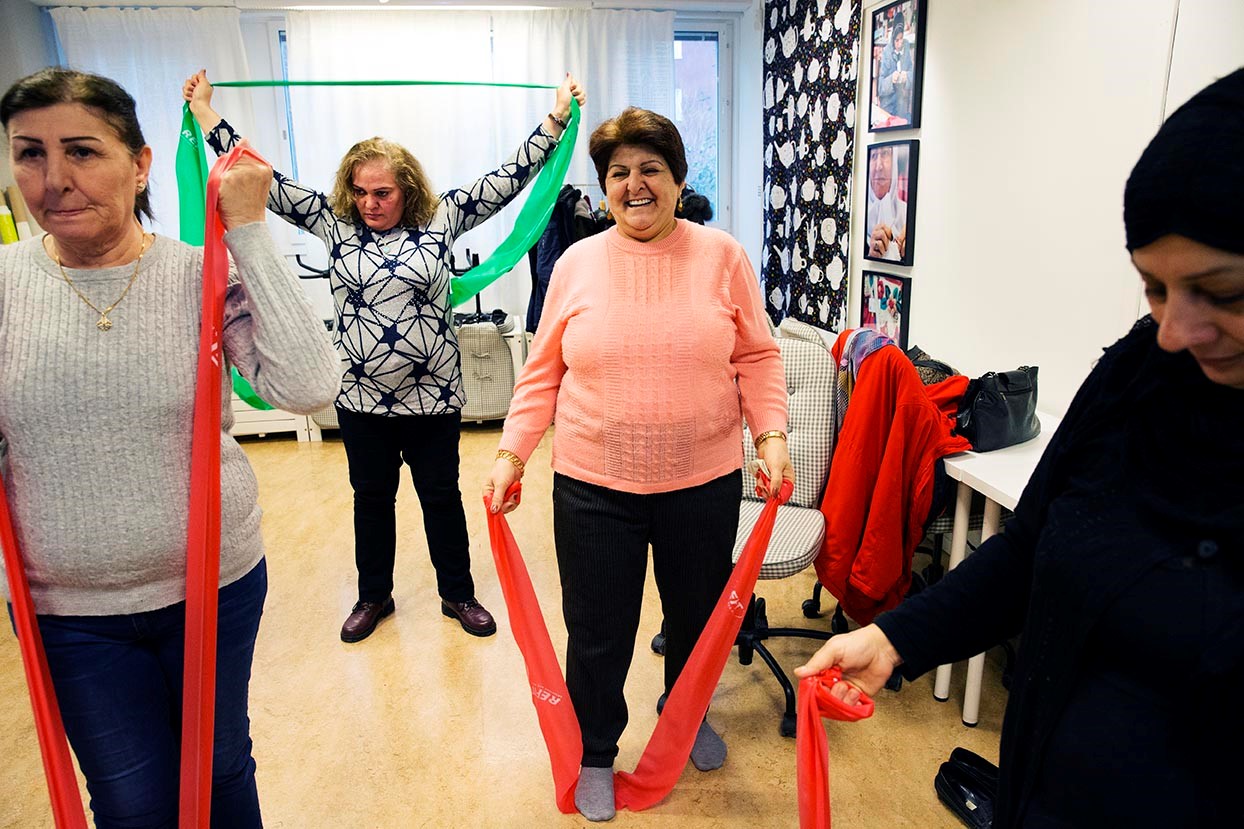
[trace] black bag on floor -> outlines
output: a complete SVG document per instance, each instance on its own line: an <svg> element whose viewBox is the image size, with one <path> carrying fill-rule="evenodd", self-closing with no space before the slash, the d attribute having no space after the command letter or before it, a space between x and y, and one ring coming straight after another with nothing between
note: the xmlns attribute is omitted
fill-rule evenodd
<svg viewBox="0 0 1244 829"><path fill-rule="evenodd" d="M941 764L934 781L935 789L939 798L965 825L974 829L991 829L998 789L998 770L996 766L968 749L958 747L953 750L950 760Z"/></svg>
<svg viewBox="0 0 1244 829"><path fill-rule="evenodd" d="M1040 433L1040 423L1036 415L1038 367L1023 366L1014 371L991 372L970 381L958 410L956 432L971 441L974 451L982 452L1000 449L1030 440Z"/></svg>

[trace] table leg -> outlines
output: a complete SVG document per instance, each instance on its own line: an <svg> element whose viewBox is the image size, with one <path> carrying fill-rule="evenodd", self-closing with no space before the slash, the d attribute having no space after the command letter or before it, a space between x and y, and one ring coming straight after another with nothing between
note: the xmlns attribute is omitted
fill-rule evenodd
<svg viewBox="0 0 1244 829"><path fill-rule="evenodd" d="M971 499L973 490L967 484L960 482L957 487L955 512L953 524L949 568L953 569L963 560L966 554L968 529L970 514ZM945 703L949 698L952 666L947 664L938 667L935 675L934 698Z"/></svg>
<svg viewBox="0 0 1244 829"><path fill-rule="evenodd" d="M984 653L971 657L968 664L963 713L963 721L965 725L976 726L979 716L979 707L985 657ZM991 499L986 498L982 530L982 542L998 532L1000 521L1000 505Z"/></svg>

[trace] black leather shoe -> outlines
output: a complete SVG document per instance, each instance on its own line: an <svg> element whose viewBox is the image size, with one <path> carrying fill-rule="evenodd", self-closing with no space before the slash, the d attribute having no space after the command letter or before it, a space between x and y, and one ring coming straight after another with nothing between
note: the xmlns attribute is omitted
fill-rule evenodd
<svg viewBox="0 0 1244 829"><path fill-rule="evenodd" d="M442 599L442 612L444 616L457 619L465 631L476 636L484 637L494 635L497 629L494 617L473 598L462 602L450 602Z"/></svg>
<svg viewBox="0 0 1244 829"><path fill-rule="evenodd" d="M384 602L356 602L341 629L340 637L343 642L351 643L360 641L366 638L371 634L382 619L394 613L396 605L390 596Z"/></svg>
<svg viewBox="0 0 1244 829"><path fill-rule="evenodd" d="M979 790L992 798L997 799L999 784L999 770L996 765L968 749L961 747L957 747L951 753L949 762L960 767L967 776L976 780Z"/></svg>
<svg viewBox="0 0 1244 829"><path fill-rule="evenodd" d="M934 780L935 790L940 800L970 829L991 829L993 821L995 801L994 796L983 788L980 777L970 771L964 764L955 762L943 762Z"/></svg>

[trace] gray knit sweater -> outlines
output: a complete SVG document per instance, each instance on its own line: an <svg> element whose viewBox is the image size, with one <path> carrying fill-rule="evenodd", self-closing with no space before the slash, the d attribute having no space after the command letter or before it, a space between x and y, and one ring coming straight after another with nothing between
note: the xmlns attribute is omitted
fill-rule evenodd
<svg viewBox="0 0 1244 829"><path fill-rule="evenodd" d="M157 236L144 256L131 292L110 315L115 327L100 333L96 314L71 291L38 239L0 247L0 468L38 614L113 615L157 609L183 600L193 406L202 290L202 249ZM261 222L232 229L224 238L236 266L226 300L222 343L227 358L272 406L296 412L311 412L329 404L339 388L339 363L326 332ZM256 480L241 447L227 433L233 422L227 366L222 381L221 482L222 517L220 585L225 586L246 574L263 556ZM120 295L134 270L129 264L113 268L66 271L81 290L102 308Z"/></svg>

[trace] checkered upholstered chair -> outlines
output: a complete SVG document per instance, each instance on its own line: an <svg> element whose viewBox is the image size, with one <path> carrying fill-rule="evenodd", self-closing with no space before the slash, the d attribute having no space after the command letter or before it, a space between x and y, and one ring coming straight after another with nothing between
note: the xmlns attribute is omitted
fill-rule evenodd
<svg viewBox="0 0 1244 829"><path fill-rule="evenodd" d="M836 383L836 363L820 330L788 317L775 331L783 359L788 393L788 448L796 473L796 487L788 502L779 507L771 540L758 577L763 580L781 579L796 575L811 565L819 552L824 536L824 518L819 508L828 477L834 446L833 396ZM786 703L779 730L783 736L795 737L796 721L795 692L784 670L763 642L770 637L789 636L826 640L832 634L825 629L771 628L768 624L764 599L754 594L736 641L739 663L750 666L755 655L760 655L783 690ZM734 557L736 563L762 509L763 501L755 495L754 479L745 468L742 477L742 500ZM757 458L750 431L745 425L743 445L745 461L749 463ZM664 626L652 640L652 651L664 654ZM658 712L664 704L664 694L658 704Z"/></svg>
<svg viewBox="0 0 1244 829"><path fill-rule="evenodd" d="M834 446L833 394L836 383L836 363L817 329L789 318L779 326L777 341L781 349L789 397L788 448L796 473L796 487L789 502L779 507L772 539L759 575L762 580L781 579L796 575L811 565L820 551L824 536L825 520L819 509L828 477ZM826 630L768 627L764 598L754 594L736 644L740 664L750 665L755 654L760 656L784 690L785 706L780 728L782 736L794 737L796 723L795 692L787 675L763 642L770 637L789 636L826 640L831 634ZM754 493L754 479L744 470L739 529L734 554L736 562L764 504ZM750 462L756 458L750 431L744 431L745 459Z"/></svg>

